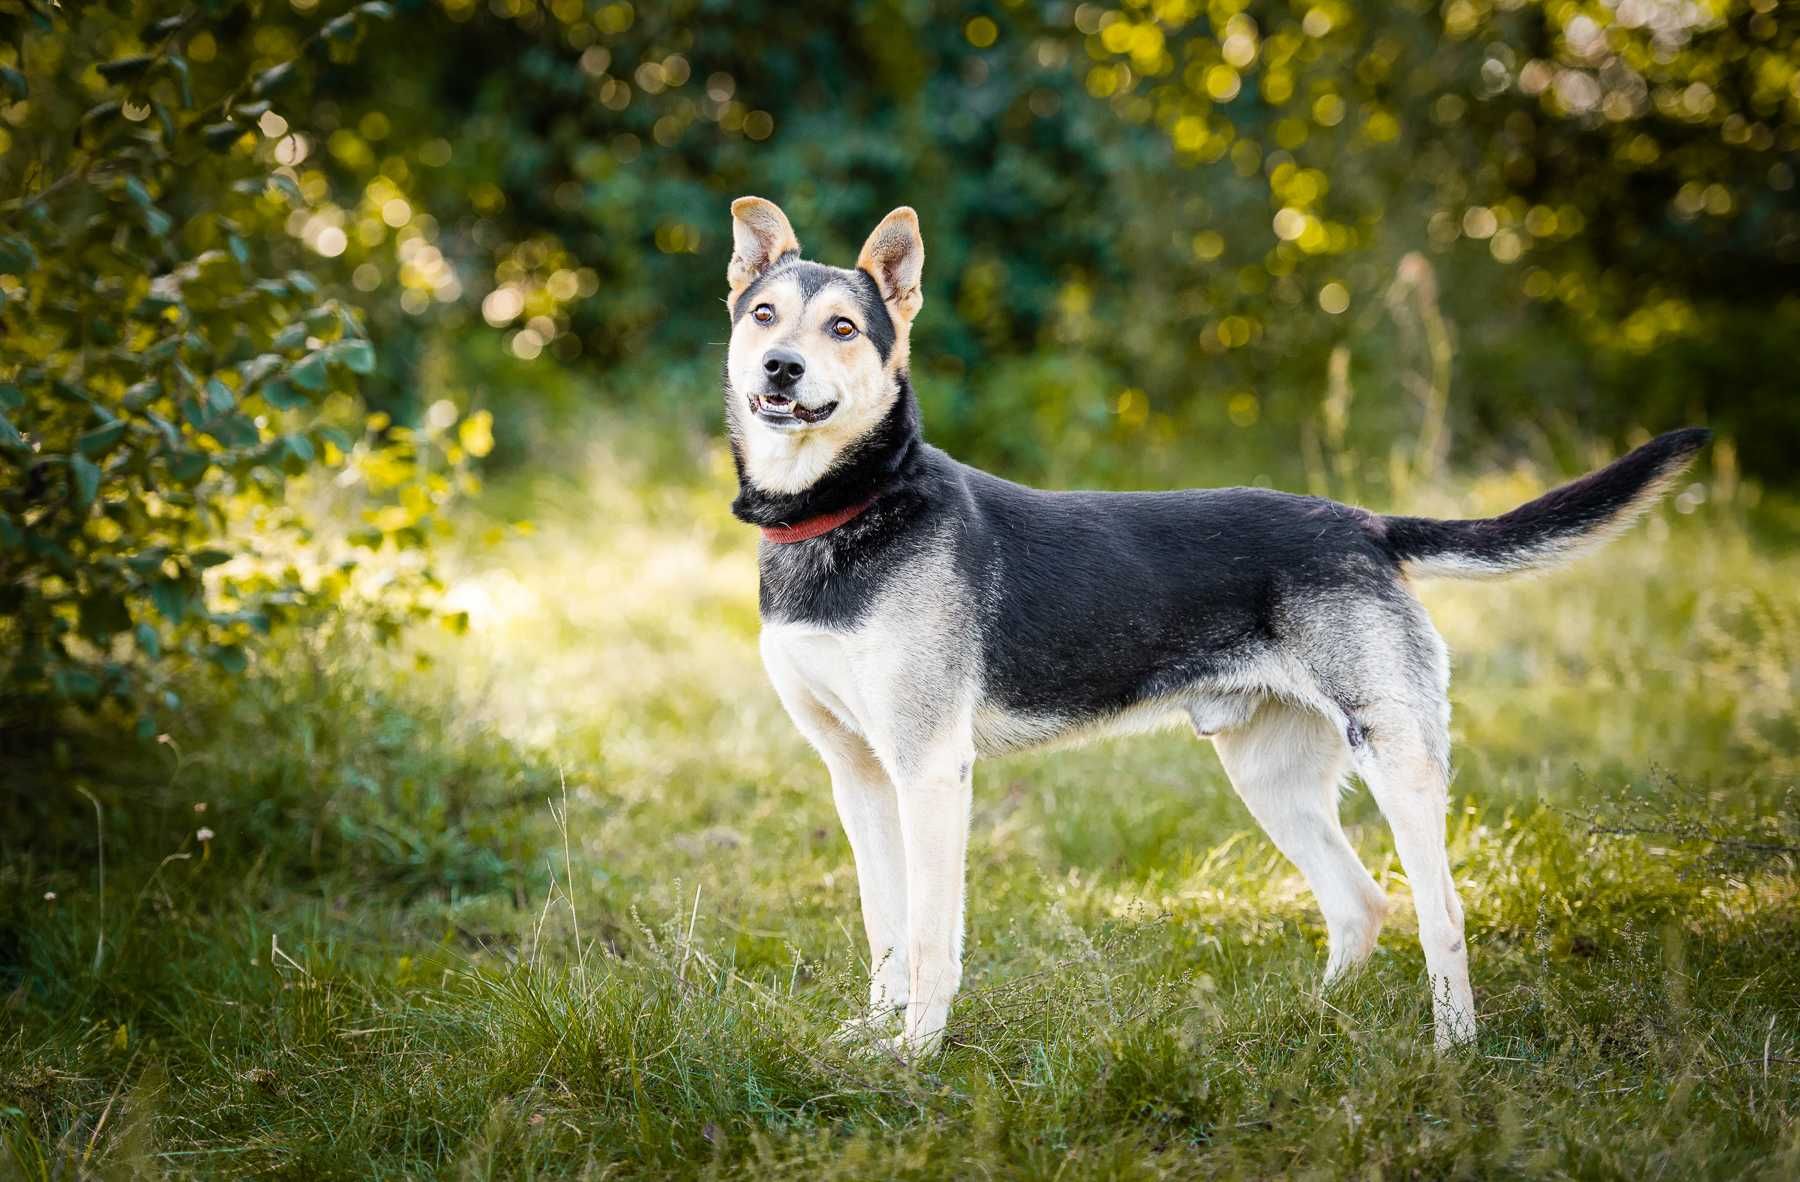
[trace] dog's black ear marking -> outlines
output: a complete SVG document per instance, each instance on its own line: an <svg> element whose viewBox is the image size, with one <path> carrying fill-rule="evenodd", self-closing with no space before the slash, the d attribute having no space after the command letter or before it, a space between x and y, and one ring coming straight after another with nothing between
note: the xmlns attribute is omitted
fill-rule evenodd
<svg viewBox="0 0 1800 1182"><path fill-rule="evenodd" d="M746 196L732 202L733 232L733 252L728 268L728 283L734 293L743 293L777 263L800 250L800 244L785 214L773 203L761 198Z"/></svg>

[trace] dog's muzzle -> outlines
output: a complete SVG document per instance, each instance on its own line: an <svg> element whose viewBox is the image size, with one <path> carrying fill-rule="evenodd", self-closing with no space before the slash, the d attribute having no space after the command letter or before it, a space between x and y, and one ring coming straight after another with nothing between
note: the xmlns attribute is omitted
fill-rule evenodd
<svg viewBox="0 0 1800 1182"><path fill-rule="evenodd" d="M764 422L776 427L795 427L817 423L829 417L838 405L835 401L815 407L804 406L795 396L794 389L806 371L805 359L795 350L783 347L774 347L762 359L767 388L760 393L753 393L748 397L752 412Z"/></svg>

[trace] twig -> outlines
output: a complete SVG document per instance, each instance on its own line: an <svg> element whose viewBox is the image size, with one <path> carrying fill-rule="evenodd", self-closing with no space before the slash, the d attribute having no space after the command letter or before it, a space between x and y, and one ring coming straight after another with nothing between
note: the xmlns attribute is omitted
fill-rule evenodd
<svg viewBox="0 0 1800 1182"><path fill-rule="evenodd" d="M100 802L84 785L76 784L75 789L93 804L96 815L98 892L99 898L99 922L93 971L97 975L101 968L103 960L106 917L105 910L105 862L103 817Z"/></svg>
<svg viewBox="0 0 1800 1182"><path fill-rule="evenodd" d="M576 949L576 968L585 986L585 955L583 951L578 912L574 895L574 882L568 832L568 803L566 781L563 766L558 762L559 783L562 797L562 810L557 819L562 841L565 863L565 894L570 910Z"/></svg>
<svg viewBox="0 0 1800 1182"><path fill-rule="evenodd" d="M81 1163L85 1168L97 1144L100 1135L116 1101L124 1087L141 1048L136 1048L121 1075L117 1085L109 1098L82 1154Z"/></svg>
<svg viewBox="0 0 1800 1182"><path fill-rule="evenodd" d="M685 985L685 971L692 952L694 935L701 895L702 884L697 883L694 902L690 918L690 922L684 942L682 959L678 967L677 980L679 984Z"/></svg>

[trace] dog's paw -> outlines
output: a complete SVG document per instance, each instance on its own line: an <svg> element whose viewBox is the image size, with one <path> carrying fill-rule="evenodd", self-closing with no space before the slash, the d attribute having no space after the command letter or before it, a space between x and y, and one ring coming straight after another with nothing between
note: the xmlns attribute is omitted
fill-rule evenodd
<svg viewBox="0 0 1800 1182"><path fill-rule="evenodd" d="M940 1051L943 1045L943 1032L940 1030L927 1035L910 1035L905 1033L881 1039L868 1045L868 1050L883 1057L890 1057L908 1066L917 1066Z"/></svg>
<svg viewBox="0 0 1800 1182"><path fill-rule="evenodd" d="M835 1046L858 1047L891 1039L896 1019L895 1011L878 1013L872 1012L850 1018L840 1024L829 1040Z"/></svg>

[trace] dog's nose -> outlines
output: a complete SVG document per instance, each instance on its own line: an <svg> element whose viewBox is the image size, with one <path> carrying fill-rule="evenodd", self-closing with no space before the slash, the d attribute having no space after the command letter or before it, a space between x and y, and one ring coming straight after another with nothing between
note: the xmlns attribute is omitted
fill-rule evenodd
<svg viewBox="0 0 1800 1182"><path fill-rule="evenodd" d="M777 347L769 350L764 356L763 367L771 388L786 389L794 385L805 372L804 358L795 350Z"/></svg>

